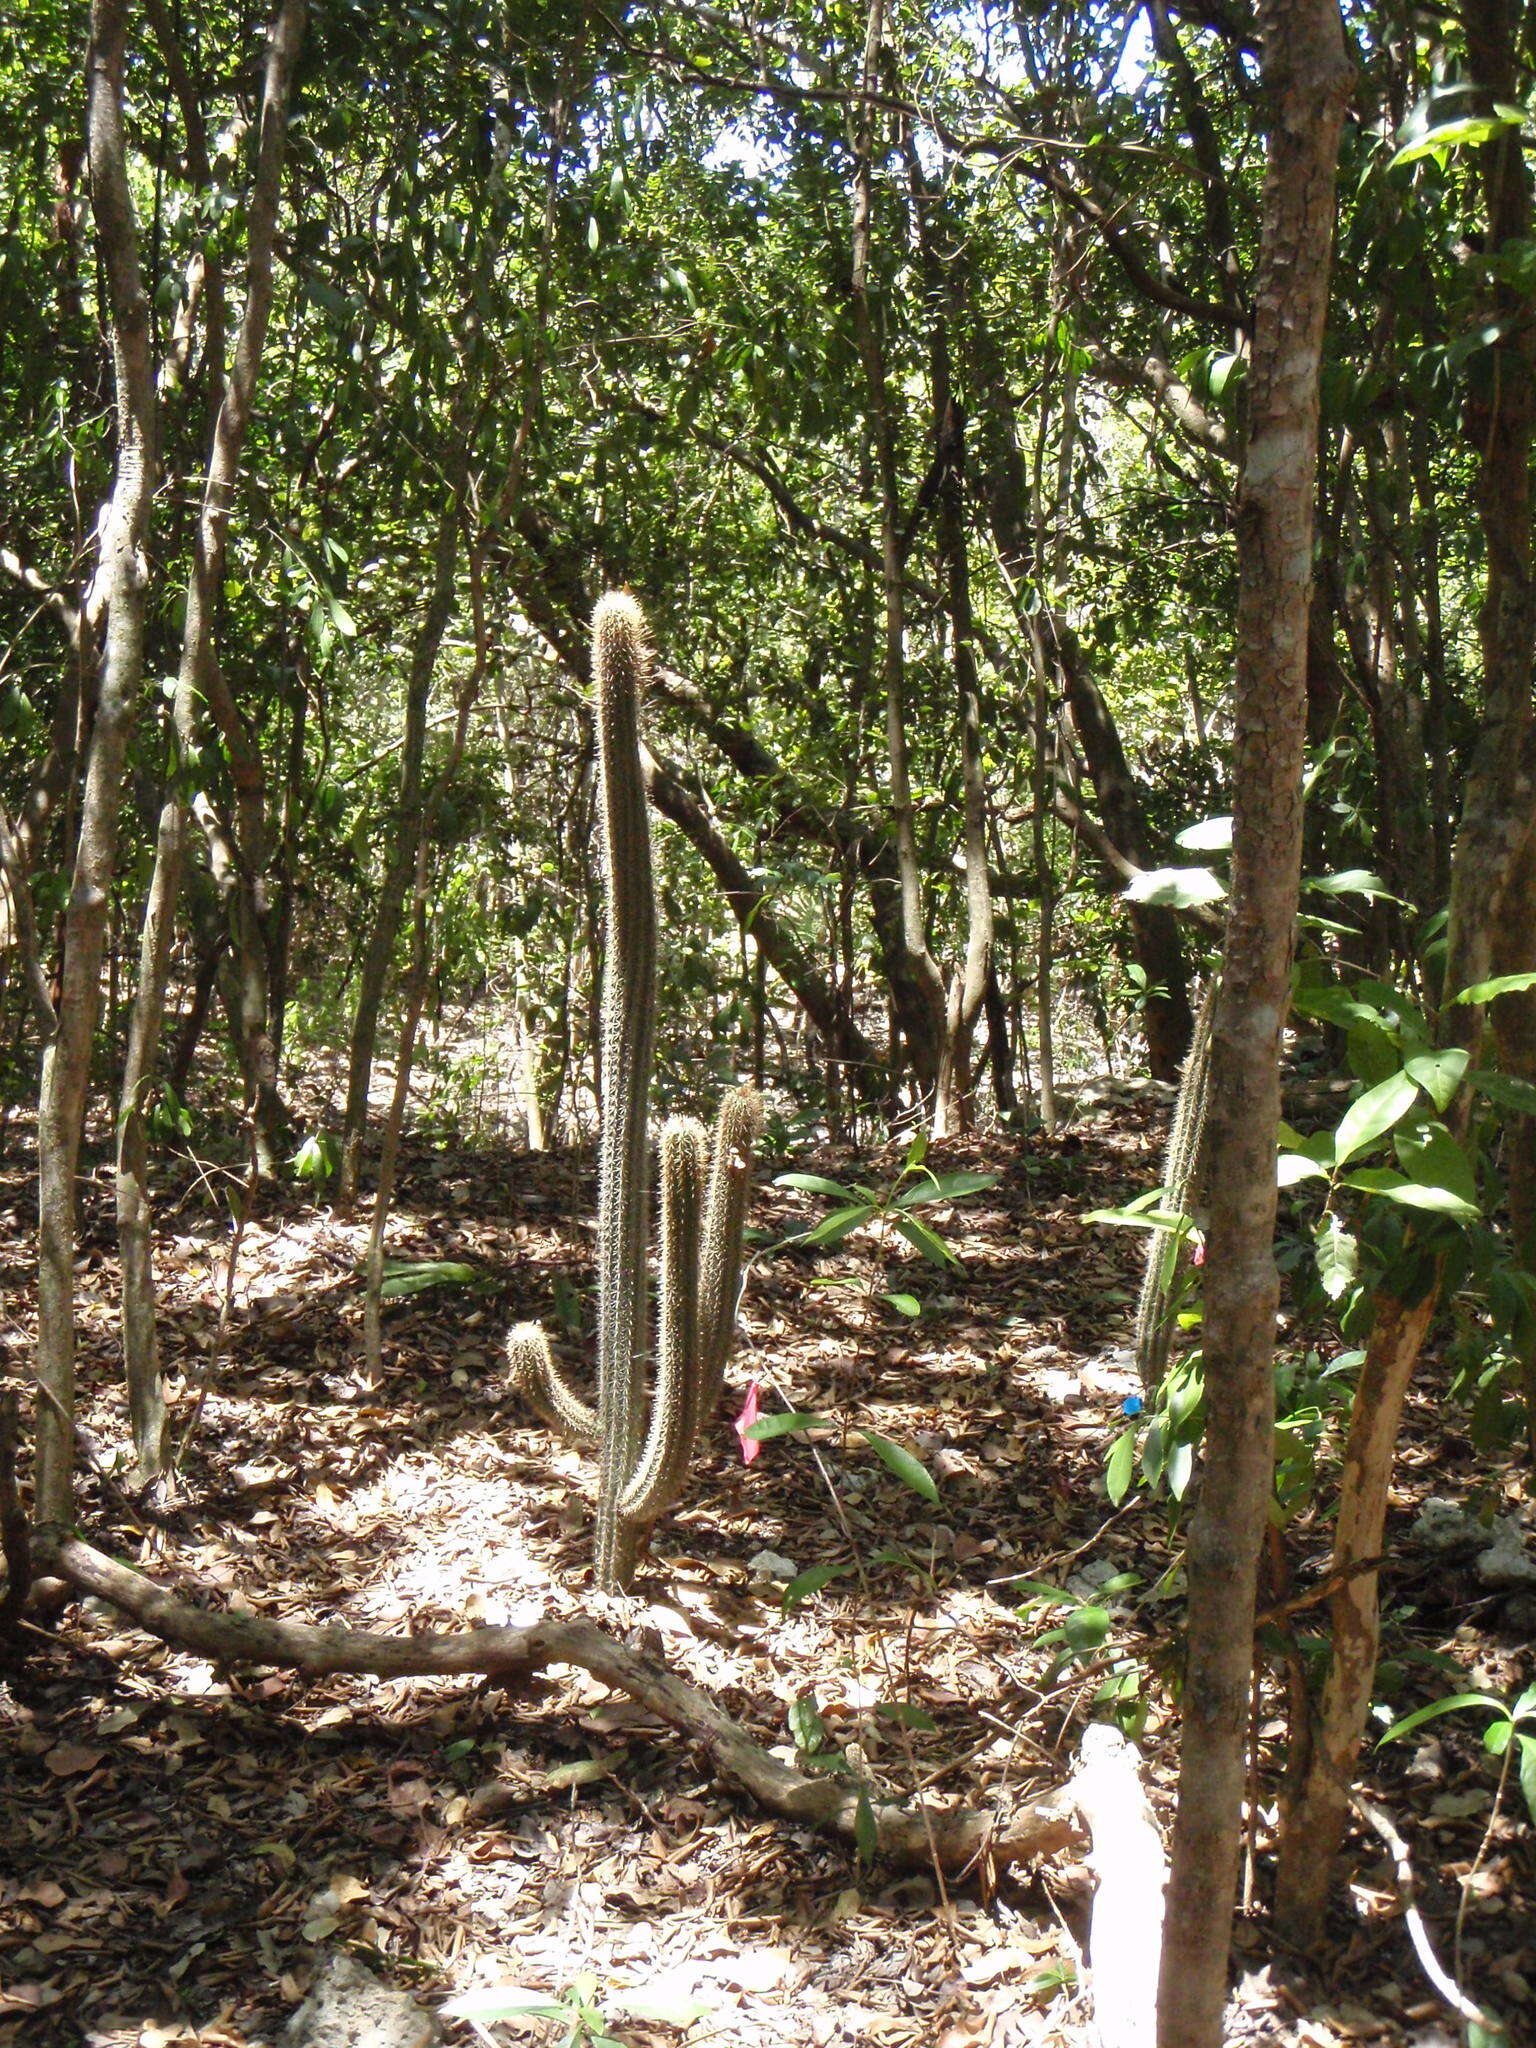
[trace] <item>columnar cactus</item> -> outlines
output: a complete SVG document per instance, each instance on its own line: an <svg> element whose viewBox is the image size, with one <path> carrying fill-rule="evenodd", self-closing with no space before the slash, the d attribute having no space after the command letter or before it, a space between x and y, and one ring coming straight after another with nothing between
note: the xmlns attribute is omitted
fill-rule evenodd
<svg viewBox="0 0 1536 2048"><path fill-rule="evenodd" d="M543 1332L535 1325L517 1325L506 1340L512 1377L544 1420L568 1439L600 1450L595 1575L603 1590L628 1590L645 1533L681 1493L697 1433L716 1407L734 1327L760 1104L752 1089L731 1090L721 1105L713 1137L694 1119L673 1118L662 1129L659 1147L661 1201L659 1331L654 1387L648 1395L649 1098L653 1064L658 922L640 744L641 700L651 657L644 614L626 594L609 594L595 608L593 630L606 910L600 1053L602 1092L598 1229L598 1399L595 1413L559 1376Z"/></svg>

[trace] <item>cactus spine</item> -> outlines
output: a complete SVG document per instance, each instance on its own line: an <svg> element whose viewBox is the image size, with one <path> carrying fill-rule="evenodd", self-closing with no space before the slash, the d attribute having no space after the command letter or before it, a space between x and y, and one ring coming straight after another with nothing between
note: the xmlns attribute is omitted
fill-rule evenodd
<svg viewBox="0 0 1536 2048"><path fill-rule="evenodd" d="M1197 1011L1181 1079L1165 1155L1163 1185L1168 1210L1190 1214L1200 1201L1205 1172L1203 1148L1209 1092L1213 1026L1218 976L1212 975ZM1144 1384L1150 1392L1160 1385L1168 1363L1177 1304L1177 1283L1184 1259L1183 1241L1156 1230L1149 1234L1135 1332L1135 1358Z"/></svg>
<svg viewBox="0 0 1536 2048"><path fill-rule="evenodd" d="M694 1119L669 1119L659 1144L661 1208L659 1334L654 1391L647 1403L649 1328L647 1275L649 1188L648 1108L653 1064L658 924L640 743L641 700L651 657L644 615L631 597L610 593L595 608L593 631L606 916L600 1042L602 1121L599 1154L598 1267L598 1398L595 1412L558 1375L542 1330L521 1324L508 1335L511 1376L543 1419L568 1439L600 1450L595 1569L603 1590L628 1590L645 1532L681 1493L696 1437L717 1403L735 1321L753 1151L762 1112L753 1090L732 1090L722 1103L713 1138Z"/></svg>

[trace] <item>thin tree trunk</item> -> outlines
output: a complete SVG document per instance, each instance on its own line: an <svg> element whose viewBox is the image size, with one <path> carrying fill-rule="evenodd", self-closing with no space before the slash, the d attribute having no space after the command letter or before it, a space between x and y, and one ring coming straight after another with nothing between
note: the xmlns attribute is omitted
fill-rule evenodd
<svg viewBox="0 0 1536 2048"><path fill-rule="evenodd" d="M1530 476L1536 346L1512 288L1498 283L1490 311L1512 323L1480 398L1469 404L1466 427L1479 462L1477 500L1488 563L1479 625L1484 669L1484 707L1453 854L1440 1040L1477 1053L1485 1023L1481 1007L1447 1000L1490 975L1498 957L1505 908L1530 834L1531 667L1536 614L1533 604ZM1306 1780L1284 1819L1275 1919L1289 1939L1306 1946L1319 1938L1347 1813L1339 1809L1336 1782L1357 1753L1369 1703L1369 1681L1358 1674L1368 1646L1374 1656L1377 1593L1374 1573L1358 1578L1355 1602L1340 1613L1344 1634L1333 1650L1343 1669L1328 1679ZM1429 1326L1432 1301L1409 1312L1389 1296L1377 1303L1381 1348L1391 1359L1386 1385L1363 1370L1352 1413L1350 1441L1371 1442L1388 1426L1395 1443L1398 1407ZM1472 0L1464 11L1470 75L1492 98L1503 100L1518 88L1515 34L1521 11L1514 0ZM1383 1526L1391 1454L1348 1461L1341 1483L1335 1555L1349 1568L1374 1552L1359 1545ZM1530 234L1531 184L1518 137L1486 144L1480 152L1491 242L1497 247ZM1464 1089L1445 1117L1458 1137L1466 1131L1471 1099ZM1397 1401L1378 1418L1372 1406ZM1374 1329L1367 1358L1379 1343Z"/></svg>
<svg viewBox="0 0 1536 2048"><path fill-rule="evenodd" d="M1350 73L1336 0L1262 0L1263 72L1272 119L1263 199L1250 382L1250 416L1237 511L1240 571L1234 699L1234 840L1228 927L1214 1037L1209 1134L1212 1165L1204 1331L1207 1418L1199 1497L1190 1534L1188 1636L1177 1813L1159 1999L1159 2048L1220 2048L1240 1838L1258 1563L1272 1484L1273 1427L1272 1357L1279 1288L1273 1248L1276 1206L1275 1139L1280 1109L1279 1064L1299 887L1319 368L1329 275L1338 147Z"/></svg>
<svg viewBox="0 0 1536 2048"><path fill-rule="evenodd" d="M899 891L899 946L890 949L892 996L910 1056L921 1107L933 1105L946 1033L946 999L942 976L927 942L909 768L904 640L904 575L896 446L884 354L871 295L870 274L874 200L875 105L883 31L884 0L870 0L861 74L861 103L857 111L851 245L851 289L854 329L863 372L879 494L884 631L883 656L889 796Z"/></svg>
<svg viewBox="0 0 1536 2048"><path fill-rule="evenodd" d="M1282 1836L1277 1887L1277 1920L1283 1934L1294 1929L1311 1942L1319 1938L1332 1885L1335 1856L1349 1817L1354 1767L1375 1684L1380 1629L1377 1573L1352 1570L1359 1561L1381 1555L1388 1490L1403 1401L1434 1311L1435 1287L1413 1306L1380 1296L1352 1410L1331 1565L1340 1582L1330 1601L1331 1656L1321 1715L1308 1751L1308 1767L1299 1797L1288 1811Z"/></svg>
<svg viewBox="0 0 1536 2048"><path fill-rule="evenodd" d="M245 311L212 437L186 601L182 646L173 714L173 744L141 934L138 976L120 1096L116 1192L122 1283L122 1329L130 1418L140 1474L149 1479L161 1471L165 1452L165 1401L159 1369L146 1110L158 1058L176 908L180 892L189 832L182 776L196 746L210 668L218 661L213 629L227 552L228 523L253 402L272 298L272 264L292 78L305 23L306 0L285 0L270 31L256 172L250 203Z"/></svg>
<svg viewBox="0 0 1536 2048"><path fill-rule="evenodd" d="M405 737L385 870L362 968L351 1039L348 1082L336 1207L345 1214L355 1202L381 1005L414 867L421 824L428 707L439 648L452 610L468 476L468 439L456 411L445 464L447 493L440 509L434 546L431 592L414 646L406 690Z"/></svg>
<svg viewBox="0 0 1536 2048"><path fill-rule="evenodd" d="M962 295L955 255L945 256L935 244L934 194L926 187L914 152L908 152L915 217L929 295L932 301L931 368L935 431L935 463L940 473L935 528L948 605L963 797L963 852L967 910L965 957L951 979L933 1109L933 1136L946 1137L968 1125L971 1049L991 970L995 925L987 849L989 807L982 756L980 690L976 663L964 497L966 457L965 419L954 389L949 329Z"/></svg>
<svg viewBox="0 0 1536 2048"><path fill-rule="evenodd" d="M39 1526L64 1525L71 1519L73 1465L75 1197L78 1154L87 1097L107 911L112 885L126 751L142 682L147 584L145 550L157 470L155 400L149 341L149 306L140 269L136 223L128 176L123 97L126 44L126 0L94 0L86 64L87 140L92 205L105 273L116 386L116 462L111 496L104 510L92 612L105 617L105 643L78 825L71 892L64 922L64 954L56 1034L44 1053L39 1098L39 1318L36 1367L40 1390L34 1508Z"/></svg>

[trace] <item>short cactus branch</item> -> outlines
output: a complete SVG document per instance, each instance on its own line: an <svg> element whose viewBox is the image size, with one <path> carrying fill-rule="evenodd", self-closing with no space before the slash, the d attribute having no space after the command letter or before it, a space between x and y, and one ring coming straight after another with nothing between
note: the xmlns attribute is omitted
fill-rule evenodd
<svg viewBox="0 0 1536 2048"><path fill-rule="evenodd" d="M752 1089L732 1090L722 1104L712 1139L694 1119L671 1119L659 1145L661 1201L660 1288L654 1389L649 1387L648 1220L650 1190L648 1116L654 1049L658 922L640 740L642 704L651 658L645 619L632 597L611 593L599 602L593 620L593 661L602 813L605 940L600 1037L602 1124L599 1153L598 1266L598 1399L595 1413L566 1386L537 1327L520 1324L507 1338L510 1377L541 1417L568 1440L600 1448L594 1575L603 1590L627 1591L648 1529L682 1492L697 1435L717 1404L736 1317L760 1103Z"/></svg>
<svg viewBox="0 0 1536 2048"><path fill-rule="evenodd" d="M547 1337L538 1325L523 1323L510 1329L505 1343L510 1380L552 1430L574 1444L589 1447L599 1443L600 1433L596 1411L576 1395L563 1379L553 1361Z"/></svg>

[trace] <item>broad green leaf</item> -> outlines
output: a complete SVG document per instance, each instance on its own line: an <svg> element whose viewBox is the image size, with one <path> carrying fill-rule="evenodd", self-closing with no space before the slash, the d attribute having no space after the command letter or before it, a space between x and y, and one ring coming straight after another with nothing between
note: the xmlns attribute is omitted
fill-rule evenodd
<svg viewBox="0 0 1536 2048"><path fill-rule="evenodd" d="M1216 852L1229 850L1232 843L1233 818L1228 814L1203 820L1185 828L1175 835L1175 843L1189 851L1200 852Z"/></svg>
<svg viewBox="0 0 1536 2048"><path fill-rule="evenodd" d="M812 1174L791 1172L776 1177L772 1185L791 1188L801 1191L827 1195L845 1204L853 1204L856 1198L852 1190L827 1178Z"/></svg>
<svg viewBox="0 0 1536 2048"><path fill-rule="evenodd" d="M1338 1217L1331 1214L1321 1220L1315 1237L1316 1253L1320 1281L1328 1299L1337 1301L1349 1290L1358 1273L1358 1247L1355 1239L1343 1227Z"/></svg>
<svg viewBox="0 0 1536 2048"><path fill-rule="evenodd" d="M1408 142L1394 154L1388 165L1388 169L1399 169L1450 148L1483 145L1520 126L1523 116L1512 109L1507 113L1473 114L1450 120L1433 127L1416 140Z"/></svg>
<svg viewBox="0 0 1536 2048"><path fill-rule="evenodd" d="M555 1768L547 1773L545 1782L552 1788L563 1789L597 1782L611 1775L611 1765L603 1759L586 1757Z"/></svg>
<svg viewBox="0 0 1536 2048"><path fill-rule="evenodd" d="M940 1499L936 1484L924 1465L913 1453L873 1430L865 1429L860 1432L866 1443L894 1475L931 1504L938 1505Z"/></svg>
<svg viewBox="0 0 1536 2048"><path fill-rule="evenodd" d="M882 1701L877 1704L877 1714L881 1717L892 1720L909 1729L920 1732L937 1733L937 1724L932 1715L922 1708L906 1701Z"/></svg>
<svg viewBox="0 0 1536 2048"><path fill-rule="evenodd" d="M1078 1656L1090 1655L1102 1646L1110 1633L1111 1619L1108 1611L1094 1603L1077 1607L1064 1618L1063 1629L1067 1642Z"/></svg>
<svg viewBox="0 0 1536 2048"><path fill-rule="evenodd" d="M959 1266L957 1257L928 1226L910 1214L900 1214L893 1219L896 1230L920 1253L934 1262L949 1267Z"/></svg>
<svg viewBox="0 0 1536 2048"><path fill-rule="evenodd" d="M747 1426L744 1434L755 1441L764 1442L815 1428L832 1426L828 1419L818 1414L801 1411L789 1411L759 1418Z"/></svg>
<svg viewBox="0 0 1536 2048"><path fill-rule="evenodd" d="M1439 1111L1444 1112L1455 1097L1466 1074L1469 1056L1465 1050L1454 1046L1442 1050L1416 1054L1405 1061L1405 1072L1428 1093Z"/></svg>
<svg viewBox="0 0 1536 2048"><path fill-rule="evenodd" d="M1195 908L1221 900L1226 896L1225 886L1208 868L1164 868L1144 871L1136 876L1122 892L1122 899L1172 909Z"/></svg>
<svg viewBox="0 0 1536 2048"><path fill-rule="evenodd" d="M1475 1070L1468 1077L1469 1085L1493 1103L1526 1115L1536 1115L1536 1085L1519 1077L1483 1070Z"/></svg>
<svg viewBox="0 0 1536 2048"><path fill-rule="evenodd" d="M1481 1214L1479 1206L1447 1188L1405 1181L1398 1186L1381 1191L1385 1197L1398 1205L1466 1220L1474 1219Z"/></svg>
<svg viewBox="0 0 1536 2048"><path fill-rule="evenodd" d="M950 1174L930 1177L898 1192L893 1199L892 1208L913 1207L952 1199L995 1186L1001 1177L998 1173L978 1172L956 1172Z"/></svg>
<svg viewBox="0 0 1536 2048"><path fill-rule="evenodd" d="M1308 878L1304 886L1315 892L1332 896L1357 895L1370 899L1398 900L1386 887L1383 881L1372 872L1362 869L1351 869L1324 876Z"/></svg>
<svg viewBox="0 0 1536 2048"><path fill-rule="evenodd" d="M476 1267L457 1261L388 1261L380 1290L382 1298L394 1298L414 1295L440 1286L473 1286L485 1284L486 1276Z"/></svg>
<svg viewBox="0 0 1536 2048"><path fill-rule="evenodd" d="M1329 1176L1327 1170L1312 1159L1296 1153L1281 1153L1278 1158L1277 1169L1277 1184L1282 1188L1310 1178L1320 1178L1326 1180Z"/></svg>
<svg viewBox="0 0 1536 2048"><path fill-rule="evenodd" d="M1418 1084L1404 1072L1394 1075L1362 1094L1345 1113L1335 1135L1335 1159L1342 1165L1382 1137L1408 1112L1419 1096Z"/></svg>
<svg viewBox="0 0 1536 2048"><path fill-rule="evenodd" d="M784 1612L788 1614L802 1601L851 1571L853 1567L846 1565L817 1565L800 1574L785 1586L781 1597Z"/></svg>
<svg viewBox="0 0 1536 2048"><path fill-rule="evenodd" d="M922 1166L929 1148L930 1134L926 1127L919 1127L914 1133L910 1141L904 1164L904 1171L916 1170Z"/></svg>
<svg viewBox="0 0 1536 2048"><path fill-rule="evenodd" d="M921 1314L922 1304L916 1296L903 1292L881 1293L878 1298L888 1304L894 1311L908 1318L916 1318Z"/></svg>
<svg viewBox="0 0 1536 2048"><path fill-rule="evenodd" d="M1505 1710L1502 1702L1492 1695L1475 1692L1464 1692L1434 1702L1409 1714L1392 1724L1378 1740L1377 1747L1408 1734L1430 1721L1449 1713L1471 1707L1484 1707L1502 1715Z"/></svg>
<svg viewBox="0 0 1536 2048"><path fill-rule="evenodd" d="M1411 1181L1422 1188L1450 1190L1472 1211L1478 1208L1478 1193L1475 1174L1466 1153L1444 1125L1436 1122L1399 1131L1395 1139L1395 1148L1400 1165Z"/></svg>
<svg viewBox="0 0 1536 2048"><path fill-rule="evenodd" d="M608 2002L631 2016L681 2030L709 2014L714 2008L681 1989L656 1989L638 1988L634 1990L612 1989L608 1995Z"/></svg>
<svg viewBox="0 0 1536 2048"><path fill-rule="evenodd" d="M1452 1005L1484 1004L1504 994L1520 992L1536 987L1536 972L1522 972L1497 977L1471 986L1450 1000Z"/></svg>
<svg viewBox="0 0 1536 2048"><path fill-rule="evenodd" d="M1532 1822L1536 1824L1536 1737L1519 1735L1519 1750L1518 1774L1528 1813Z"/></svg>
<svg viewBox="0 0 1536 2048"><path fill-rule="evenodd" d="M1085 1220L1106 1225L1148 1229L1172 1232L1187 1230L1191 1220L1184 1212L1139 1207L1134 1203L1119 1209L1089 1211Z"/></svg>
<svg viewBox="0 0 1536 2048"><path fill-rule="evenodd" d="M807 1694L791 1703L787 1715L788 1728L797 1749L809 1755L820 1751L827 1740L827 1732L813 1694Z"/></svg>
<svg viewBox="0 0 1536 2048"><path fill-rule="evenodd" d="M870 1219L876 1211L871 1203L856 1203L833 1212L816 1224L789 1241L803 1245L836 1244Z"/></svg>
<svg viewBox="0 0 1536 2048"><path fill-rule="evenodd" d="M511 1985L498 1985L471 1990L448 2001L439 2009L445 2014L486 2024L513 2017L536 2017L561 2020L569 2019L569 2009L562 2003L551 2001L546 1993Z"/></svg>
<svg viewBox="0 0 1536 2048"><path fill-rule="evenodd" d="M1106 1468L1106 1494L1112 1505L1119 1507L1129 1490L1133 1474L1135 1447L1135 1431L1127 1428L1117 1439L1111 1451Z"/></svg>

